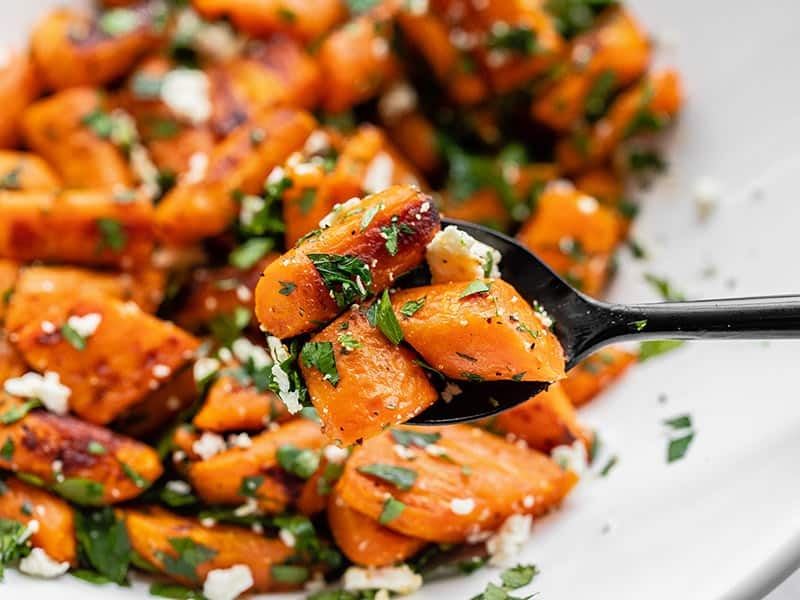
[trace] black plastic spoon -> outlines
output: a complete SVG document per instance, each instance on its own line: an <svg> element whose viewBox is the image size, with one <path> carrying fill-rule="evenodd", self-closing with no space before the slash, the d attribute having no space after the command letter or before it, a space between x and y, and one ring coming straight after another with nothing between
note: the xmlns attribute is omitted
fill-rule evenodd
<svg viewBox="0 0 800 600"><path fill-rule="evenodd" d="M800 295L795 295L626 305L605 303L589 297L574 289L551 270L531 252L513 238L479 225L443 218L442 225L454 225L480 241L499 250L503 256L500 266L502 278L512 284L528 302L538 301L554 321L553 329L564 349L568 369L595 350L610 343L627 340L726 340L800 338ZM470 421L493 415L513 407L547 388L547 384L532 382L472 382L454 381L463 391L447 404L441 399L410 422L418 424L438 425Z"/></svg>

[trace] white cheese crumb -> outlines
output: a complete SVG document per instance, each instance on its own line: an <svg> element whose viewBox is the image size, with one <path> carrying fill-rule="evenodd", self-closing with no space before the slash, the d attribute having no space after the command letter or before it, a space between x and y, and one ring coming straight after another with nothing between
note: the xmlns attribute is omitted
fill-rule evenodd
<svg viewBox="0 0 800 600"><path fill-rule="evenodd" d="M259 369L272 365L273 361L265 349L252 343L246 338L238 338L233 343L231 347L234 355L238 361L244 364L251 360L256 368Z"/></svg>
<svg viewBox="0 0 800 600"><path fill-rule="evenodd" d="M714 211L719 201L721 194L721 187L718 181L710 177L702 177L696 181L693 187L693 194L698 218L702 221L707 220Z"/></svg>
<svg viewBox="0 0 800 600"><path fill-rule="evenodd" d="M214 358L208 357L203 357L194 362L193 369L193 375L196 383L200 383L204 382L216 373L220 367L220 361Z"/></svg>
<svg viewBox="0 0 800 600"><path fill-rule="evenodd" d="M242 433L238 434L230 434L227 439L228 445L229 447L246 449L252 447L252 440L250 436L246 433Z"/></svg>
<svg viewBox="0 0 800 600"><path fill-rule="evenodd" d="M290 531L283 528L279 530L279 538L286 546L291 548L295 547L296 541L294 534Z"/></svg>
<svg viewBox="0 0 800 600"><path fill-rule="evenodd" d="M577 207L579 211L587 215L595 213L598 209L598 203L596 199L588 195L584 195L577 199Z"/></svg>
<svg viewBox="0 0 800 600"><path fill-rule="evenodd" d="M545 191L551 191L555 193L567 193L575 190L573 183L568 180L564 179L557 179L548 183L545 188Z"/></svg>
<svg viewBox="0 0 800 600"><path fill-rule="evenodd" d="M442 447L435 444L428 444L425 448L426 453L432 456L438 457L446 454L446 450Z"/></svg>
<svg viewBox="0 0 800 600"><path fill-rule="evenodd" d="M208 120L211 115L212 107L209 96L210 88L209 79L203 71L194 69L177 68L167 73L162 80L160 96L162 100L177 116L185 118L195 124L201 124Z"/></svg>
<svg viewBox="0 0 800 600"><path fill-rule="evenodd" d="M34 576L44 578L54 578L66 573L70 566L68 562L58 562L53 559L41 548L33 548L28 556L22 558L19 564L19 570L23 573Z"/></svg>
<svg viewBox="0 0 800 600"><path fill-rule="evenodd" d="M577 66L582 67L588 64L592 57L594 52L591 46L587 44L580 43L575 45L572 51L571 59Z"/></svg>
<svg viewBox="0 0 800 600"><path fill-rule="evenodd" d="M391 121L395 119L411 112L416 108L418 100L417 94L413 87L403 80L392 85L379 100L378 107L379 112L382 118L387 121Z"/></svg>
<svg viewBox="0 0 800 600"><path fill-rule="evenodd" d="M94 334L102 321L102 316L98 313L90 313L83 316L70 316L67 320L67 325L83 338L88 338Z"/></svg>
<svg viewBox="0 0 800 600"><path fill-rule="evenodd" d="M433 284L460 281L470 281L484 277L499 278L500 274L498 266L502 258L501 252L477 240L454 226L448 226L443 230L437 233L427 247L426 259L431 271Z"/></svg>
<svg viewBox="0 0 800 600"><path fill-rule="evenodd" d="M349 452L346 448L342 448L335 445L326 445L323 450L323 455L328 463L337 464L341 464L345 462L349 456Z"/></svg>
<svg viewBox="0 0 800 600"><path fill-rule="evenodd" d="M264 528L262 524L257 522L255 522L251 524L251 530L255 533L260 535L264 533Z"/></svg>
<svg viewBox="0 0 800 600"><path fill-rule="evenodd" d="M362 184L362 188L368 193L376 193L386 189L391 186L393 177L394 167L393 159L385 152L378 152L367 167Z"/></svg>
<svg viewBox="0 0 800 600"><path fill-rule="evenodd" d="M381 37L375 37L372 41L370 46L373 56L377 58L382 58L388 55L389 51L389 44L385 38Z"/></svg>
<svg viewBox="0 0 800 600"><path fill-rule="evenodd" d="M324 130L316 130L309 135L304 145L303 152L308 156L312 156L324 153L324 152L330 148L330 137Z"/></svg>
<svg viewBox="0 0 800 600"><path fill-rule="evenodd" d="M408 565L403 564L395 567L371 568L367 569L353 566L347 569L343 576L343 588L349 591L375 589L384 589L401 594L410 594L421 588L423 578L418 574L412 571Z"/></svg>
<svg viewBox="0 0 800 600"><path fill-rule="evenodd" d="M252 195L247 195L242 198L239 216L239 220L242 225L250 226L258 213L263 210L265 206L265 202L261 197Z"/></svg>
<svg viewBox="0 0 800 600"><path fill-rule="evenodd" d="M326 229L337 223L341 217L348 214L352 210L358 207L361 203L361 199L357 197L353 197L342 203L336 203L328 214L320 220L319 225L320 229Z"/></svg>
<svg viewBox="0 0 800 600"><path fill-rule="evenodd" d="M299 400L299 392L295 390L291 390L291 384L287 373L281 368L279 363L274 363L271 369L271 373L278 386L279 390L277 395L282 401L290 414L295 414L303 410Z"/></svg>
<svg viewBox="0 0 800 600"><path fill-rule="evenodd" d="M161 190L159 183L159 171L153 162L146 147L140 143L136 143L131 146L129 153L129 160L131 169L149 196L156 196Z"/></svg>
<svg viewBox="0 0 800 600"><path fill-rule="evenodd" d="M255 515L257 515L261 513L258 503L256 499L251 497L248 497L245 502L245 503L239 506L233 511L235 516L240 517Z"/></svg>
<svg viewBox="0 0 800 600"><path fill-rule="evenodd" d="M209 158L207 154L200 152L196 152L190 155L188 169L183 177L183 182L187 184L194 184L202 182L205 178L209 163Z"/></svg>
<svg viewBox="0 0 800 600"><path fill-rule="evenodd" d="M152 371L153 376L159 379L163 379L168 377L171 375L172 369L167 365L161 364L157 364L153 366Z"/></svg>
<svg viewBox="0 0 800 600"><path fill-rule="evenodd" d="M523 499L522 504L524 508L529 509L533 507L535 503L535 497L531 495L526 495Z"/></svg>
<svg viewBox="0 0 800 600"><path fill-rule="evenodd" d="M229 23L222 21L211 23L204 23L202 27L193 38L192 42L199 53L217 62L224 62L232 59L239 55L245 44L244 38L240 37Z"/></svg>
<svg viewBox="0 0 800 600"><path fill-rule="evenodd" d="M390 596L388 590L384 589L379 589L373 598L373 600L390 600Z"/></svg>
<svg viewBox="0 0 800 600"><path fill-rule="evenodd" d="M216 519L209 517L205 517L201 519L200 518L200 523L203 527L208 528L214 527L217 523Z"/></svg>
<svg viewBox="0 0 800 600"><path fill-rule="evenodd" d="M503 567L511 566L519 561L519 556L524 545L530 537L532 520L531 515L522 515L517 514L509 516L498 531L487 540L486 547L490 557L489 561L491 565Z"/></svg>
<svg viewBox="0 0 800 600"><path fill-rule="evenodd" d="M209 432L204 432L199 439L194 442L191 449L204 460L206 460L226 450L227 448L225 441L220 435Z"/></svg>
<svg viewBox="0 0 800 600"><path fill-rule="evenodd" d="M451 500L450 505L450 509L454 514L459 515L467 515L473 512L475 508L476 504L473 498L459 499L456 498Z"/></svg>
<svg viewBox="0 0 800 600"><path fill-rule="evenodd" d="M400 444L394 444L393 449L394 453L399 457L406 460L412 460L416 458L416 456L413 450Z"/></svg>
<svg viewBox="0 0 800 600"><path fill-rule="evenodd" d="M588 467L588 456L585 446L580 440L576 440L572 445L563 445L555 447L551 451L551 458L563 468L574 472L581 477L586 471Z"/></svg>
<svg viewBox="0 0 800 600"><path fill-rule="evenodd" d="M306 582L304 586L305 591L311 594L323 591L326 587L326 583L324 577L321 572L317 571L313 574L313 578Z"/></svg>
<svg viewBox="0 0 800 600"><path fill-rule="evenodd" d="M427 13L429 9L429 4L428 0L406 0L404 6L408 13L415 15L422 15Z"/></svg>
<svg viewBox="0 0 800 600"><path fill-rule="evenodd" d="M46 334L53 334L56 330L56 326L50 321L46 320L42 321L40 326L42 331Z"/></svg>
<svg viewBox="0 0 800 600"><path fill-rule="evenodd" d="M20 377L7 379L4 384L4 391L11 395L26 398L40 400L47 410L60 415L65 415L68 411L68 402L71 392L70 388L60 383L60 379L58 373L48 371L43 376L34 372L28 372Z"/></svg>
<svg viewBox="0 0 800 600"><path fill-rule="evenodd" d="M20 543L25 541L31 536L39 531L40 525L39 521L35 519L31 519L26 525L26 529L21 535L19 539ZM42 504L37 507L37 514L43 514L44 510Z"/></svg>
<svg viewBox="0 0 800 600"><path fill-rule="evenodd" d="M253 576L250 569L247 565L239 564L225 569L216 569L209 571L204 582L203 591L204 596L209 600L233 600L252 587L254 582Z"/></svg>
<svg viewBox="0 0 800 600"><path fill-rule="evenodd" d="M280 182L285 176L285 170L279 166L275 166L270 172L266 180L266 184L276 184Z"/></svg>
<svg viewBox="0 0 800 600"><path fill-rule="evenodd" d="M171 480L166 483L165 488L174 493L182 495L187 495L191 493L191 486L187 482L180 480Z"/></svg>
<svg viewBox="0 0 800 600"><path fill-rule="evenodd" d="M464 391L456 384L448 382L442 392L441 397L444 402L449 403L455 396L460 394Z"/></svg>

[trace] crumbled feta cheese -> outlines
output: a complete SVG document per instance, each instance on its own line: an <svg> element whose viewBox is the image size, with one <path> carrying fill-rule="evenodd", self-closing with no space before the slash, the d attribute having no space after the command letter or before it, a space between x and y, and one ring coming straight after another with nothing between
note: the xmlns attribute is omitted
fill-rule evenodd
<svg viewBox="0 0 800 600"><path fill-rule="evenodd" d="M50 321L46 320L42 321L40 326L43 333L48 334L48 335L54 333L56 329L55 325Z"/></svg>
<svg viewBox="0 0 800 600"><path fill-rule="evenodd" d="M69 562L58 562L54 560L41 548L33 548L28 556L21 559L19 565L19 570L23 573L33 576L44 578L54 578L66 573L70 566Z"/></svg>
<svg viewBox="0 0 800 600"><path fill-rule="evenodd" d="M193 375L196 383L201 383L206 381L218 371L221 365L219 360L209 357L203 357L196 360L193 366Z"/></svg>
<svg viewBox="0 0 800 600"><path fill-rule="evenodd" d="M372 41L370 46L373 56L377 58L382 58L388 55L390 49L388 41L382 37L375 37Z"/></svg>
<svg viewBox="0 0 800 600"><path fill-rule="evenodd" d="M442 392L441 397L444 402L449 403L457 395L461 394L464 391L458 385L454 383L448 382Z"/></svg>
<svg viewBox="0 0 800 600"><path fill-rule="evenodd" d="M258 503L256 499L251 497L248 497L245 502L245 503L237 507L233 512L235 516L240 517L255 515L257 515L261 513Z"/></svg>
<svg viewBox="0 0 800 600"><path fill-rule="evenodd" d="M264 199L258 196L251 195L247 195L242 198L239 216L239 220L242 225L248 226L252 225L253 221L258 213L262 211L266 205Z"/></svg>
<svg viewBox="0 0 800 600"><path fill-rule="evenodd" d="M233 353L227 347L221 347L217 353L217 357L224 363L230 363L233 359Z"/></svg>
<svg viewBox="0 0 800 600"><path fill-rule="evenodd" d="M384 589L401 594L410 594L420 589L422 582L422 577L405 564L394 567L373 568L349 567L343 575L343 588L349 591L375 589Z"/></svg>
<svg viewBox="0 0 800 600"><path fill-rule="evenodd" d="M594 52L590 44L580 43L573 47L571 58L574 63L579 66L585 66L591 59Z"/></svg>
<svg viewBox="0 0 800 600"><path fill-rule="evenodd" d="M330 137L324 130L316 130L309 135L304 145L303 152L308 156L312 156L324 153L324 152L330 148Z"/></svg>
<svg viewBox="0 0 800 600"><path fill-rule="evenodd" d="M523 499L523 500L522 504L524 508L529 509L533 507L535 503L535 497L531 495L526 495Z"/></svg>
<svg viewBox="0 0 800 600"><path fill-rule="evenodd" d="M146 147L140 143L136 143L130 148L129 157L130 166L132 171L143 186L147 194L151 196L155 196L160 192L159 177L159 173L158 169L152 161Z"/></svg>
<svg viewBox="0 0 800 600"><path fill-rule="evenodd" d="M410 14L417 15L422 15L427 13L429 8L429 4L428 0L406 0L405 4L405 8Z"/></svg>
<svg viewBox="0 0 800 600"><path fill-rule="evenodd" d="M39 531L40 525L39 521L36 519L32 519L26 524L26 529L21 535L19 542L24 542L31 536ZM37 507L37 514L41 514L44 512L42 504Z"/></svg>
<svg viewBox="0 0 800 600"><path fill-rule="evenodd" d="M497 68L502 66L508 62L511 58L511 54L507 51L494 49L489 51L486 58L486 64L491 68Z"/></svg>
<svg viewBox="0 0 800 600"><path fill-rule="evenodd" d="M197 52L217 62L227 61L239 55L245 44L245 40L237 35L232 26L223 20L218 22L204 24L201 30L193 37L192 41Z"/></svg>
<svg viewBox="0 0 800 600"><path fill-rule="evenodd" d="M407 447L400 444L394 444L393 449L394 453L399 457L406 460L412 460L416 458L414 451L410 448Z"/></svg>
<svg viewBox="0 0 800 600"><path fill-rule="evenodd" d="M279 363L275 363L272 367L271 372L274 379L278 386L279 390L277 395L283 402L290 414L295 414L303 410L299 400L299 392L291 390L291 384L288 376Z"/></svg>
<svg viewBox="0 0 800 600"><path fill-rule="evenodd" d="M203 591L204 596L209 600L233 600L252 587L254 582L253 576L250 569L247 565L239 564L225 569L216 569L209 571L204 582Z"/></svg>
<svg viewBox="0 0 800 600"><path fill-rule="evenodd" d="M557 179L548 183L545 188L545 191L551 191L555 193L565 193L573 191L575 190L573 183L568 180L564 179Z"/></svg>
<svg viewBox="0 0 800 600"><path fill-rule="evenodd" d="M588 195L584 195L577 199L577 207L579 211L585 214L591 214L595 213L598 209L598 203L596 199Z"/></svg>
<svg viewBox="0 0 800 600"><path fill-rule="evenodd" d="M270 172L266 180L266 184L276 184L283 180L286 174L284 169L279 166L275 166Z"/></svg>
<svg viewBox="0 0 800 600"><path fill-rule="evenodd" d="M320 229L326 229L338 222L339 218L347 214L360 205L361 199L357 197L353 197L342 203L336 203L331 210L319 223Z"/></svg>
<svg viewBox="0 0 800 600"><path fill-rule="evenodd" d="M210 84L208 77L203 71L195 69L178 68L169 72L163 77L160 94L162 100L177 116L185 118L195 124L201 124L208 120L211 115L212 107L209 96Z"/></svg>
<svg viewBox="0 0 800 600"><path fill-rule="evenodd" d="M313 578L306 582L304 586L304 590L310 594L312 594L323 591L326 587L326 583L324 577L321 572L317 571L313 574Z"/></svg>
<svg viewBox="0 0 800 600"><path fill-rule="evenodd" d="M459 515L467 515L473 512L475 508L476 504L473 498L467 498L465 499L452 499L450 503L450 509L454 514Z"/></svg>
<svg viewBox="0 0 800 600"><path fill-rule="evenodd" d="M244 449L252 447L252 440L247 433L241 433L239 434L230 434L227 439L229 447L242 448Z"/></svg>
<svg viewBox="0 0 800 600"><path fill-rule="evenodd" d="M290 356L289 352L278 337L268 335L267 340L268 351L271 358L274 362L279 363L286 361Z"/></svg>
<svg viewBox="0 0 800 600"><path fill-rule="evenodd" d="M65 415L68 411L68 402L71 392L70 388L60 383L60 379L58 373L48 371L43 376L34 372L28 372L20 377L7 379L4 384L4 391L11 395L26 398L40 400L47 410L60 415Z"/></svg>
<svg viewBox="0 0 800 600"><path fill-rule="evenodd" d="M518 562L520 554L524 545L530 537L532 520L531 515L522 515L516 514L508 517L499 530L486 541L486 547L490 557L490 565L504 567L510 566Z"/></svg>
<svg viewBox="0 0 800 600"><path fill-rule="evenodd" d="M94 334L102 321L102 316L98 313L89 313L83 316L70 316L67 320L67 325L83 338L88 338Z"/></svg>
<svg viewBox="0 0 800 600"><path fill-rule="evenodd" d="M214 527L217 523L216 519L209 517L205 517L200 519L200 523L203 527L208 528Z"/></svg>
<svg viewBox="0 0 800 600"><path fill-rule="evenodd" d="M170 491L177 494L183 495L187 495L191 493L191 486L187 482L180 480L171 480L166 483L165 488Z"/></svg>
<svg viewBox="0 0 800 600"><path fill-rule="evenodd" d="M362 188L368 193L377 193L391 186L393 177L394 167L393 159L385 152L378 152L367 167L362 184Z"/></svg>
<svg viewBox="0 0 800 600"><path fill-rule="evenodd" d="M283 528L279 530L279 538L286 546L291 548L295 547L296 541L294 534L290 531Z"/></svg>
<svg viewBox="0 0 800 600"><path fill-rule="evenodd" d="M208 459L227 449L225 441L220 435L209 432L204 432L199 439L194 442L191 449L204 460Z"/></svg>
<svg viewBox="0 0 800 600"><path fill-rule="evenodd" d="M588 467L588 456L585 446L580 440L576 440L572 445L563 445L557 446L551 450L551 458L563 468L574 472L581 477L586 471Z"/></svg>
<svg viewBox="0 0 800 600"><path fill-rule="evenodd" d="M259 369L269 366L274 363L272 359L264 348L255 345L246 338L238 338L233 343L231 347L234 355L238 361L244 364L251 360L254 366Z"/></svg>
<svg viewBox="0 0 800 600"><path fill-rule="evenodd" d="M703 177L696 181L693 187L693 194L698 217L701 221L705 221L712 214L716 207L721 195L721 187L718 181L709 177Z"/></svg>
<svg viewBox="0 0 800 600"><path fill-rule="evenodd" d="M411 112L416 108L418 100L417 94L413 87L403 80L392 85L383 95L380 99L378 105L378 109L381 116L384 120L390 121Z"/></svg>
<svg viewBox="0 0 800 600"><path fill-rule="evenodd" d="M203 181L207 172L209 162L209 158L207 154L202 152L196 152L190 155L188 169L183 177L183 182L189 184L195 184Z"/></svg>
<svg viewBox="0 0 800 600"><path fill-rule="evenodd" d="M264 528L262 524L257 522L255 522L251 524L251 530L255 533L260 535L264 533Z"/></svg>
<svg viewBox="0 0 800 600"><path fill-rule="evenodd" d="M435 444L428 444L425 448L426 453L432 456L438 457L446 454L446 450L442 447Z"/></svg>
<svg viewBox="0 0 800 600"><path fill-rule="evenodd" d="M153 376L159 379L163 379L168 377L172 374L172 369L167 365L161 364L157 364L153 366L152 371Z"/></svg>
<svg viewBox="0 0 800 600"><path fill-rule="evenodd" d="M454 226L448 226L443 230L437 233L427 247L426 259L431 271L433 284L460 281L470 281L485 277L496 278L501 276L498 266L502 258L501 252L477 240Z"/></svg>
<svg viewBox="0 0 800 600"><path fill-rule="evenodd" d="M323 455L328 463L337 464L341 464L345 462L349 456L349 452L346 448L342 448L335 445L326 445L323 450Z"/></svg>

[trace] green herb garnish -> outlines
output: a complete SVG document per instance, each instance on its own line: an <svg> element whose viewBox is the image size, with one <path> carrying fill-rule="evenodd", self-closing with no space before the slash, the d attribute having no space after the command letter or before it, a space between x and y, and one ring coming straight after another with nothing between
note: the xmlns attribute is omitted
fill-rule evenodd
<svg viewBox="0 0 800 600"><path fill-rule="evenodd" d="M5 425L13 423L20 420L31 410L42 406L42 402L37 399L32 399L13 407L1 414L0 415L0 423Z"/></svg>
<svg viewBox="0 0 800 600"><path fill-rule="evenodd" d="M400 516L406 506L404 503L392 497L388 497L384 503L383 508L378 520L381 525L385 525L393 521Z"/></svg>
<svg viewBox="0 0 800 600"><path fill-rule="evenodd" d="M281 287L279 291L280 295L289 296L296 289L297 285L291 282L282 281L278 281Z"/></svg>
<svg viewBox="0 0 800 600"><path fill-rule="evenodd" d="M523 25L494 28L490 31L486 43L488 48L492 50L503 50L523 55L533 55L537 50L537 44L536 33L530 28Z"/></svg>
<svg viewBox="0 0 800 600"><path fill-rule="evenodd" d="M10 436L7 436L5 442L0 450L0 457L6 461L10 461L13 459L14 451L14 443Z"/></svg>
<svg viewBox="0 0 800 600"><path fill-rule="evenodd" d="M405 447L415 446L420 448L424 448L429 445L438 442L441 438L441 434L437 433L426 433L418 431L395 429L391 429L390 434L397 443Z"/></svg>
<svg viewBox="0 0 800 600"><path fill-rule="evenodd" d="M269 238L250 238L243 243L229 254L229 263L234 266L241 269L248 269L252 267L268 253L273 248L275 243L273 239Z"/></svg>
<svg viewBox="0 0 800 600"><path fill-rule="evenodd" d="M286 444L279 447L276 453L277 461L284 470L297 476L303 479L307 479L316 471L319 466L320 458L319 452L308 449L302 449L290 444Z"/></svg>
<svg viewBox="0 0 800 600"><path fill-rule="evenodd" d="M265 480L265 476L248 476L243 478L238 492L240 496L256 498L258 489Z"/></svg>
<svg viewBox="0 0 800 600"><path fill-rule="evenodd" d="M403 334L391 303L388 290L384 290L382 295L377 304L377 309L375 315L376 326L392 344L397 345L403 340Z"/></svg>
<svg viewBox="0 0 800 600"><path fill-rule="evenodd" d="M122 225L118 220L111 218L100 218L96 220L96 225L101 237L97 246L97 253L102 252L105 248L117 252L121 251L125 246L127 242L127 237Z"/></svg>
<svg viewBox="0 0 800 600"><path fill-rule="evenodd" d="M336 361L332 342L308 342L303 347L301 351L301 358L305 366L315 368L323 374L323 379L328 381L333 387L337 386L340 380L340 376L336 366Z"/></svg>
<svg viewBox="0 0 800 600"><path fill-rule="evenodd" d="M413 470L388 464L373 463L375 464L365 465L357 468L358 472L380 479L389 483L404 491L410 490L417 477L417 473Z"/></svg>
<svg viewBox="0 0 800 600"><path fill-rule="evenodd" d="M350 351L357 349L362 347L364 345L357 339L349 334L341 334L337 337L339 342L345 350Z"/></svg>
<svg viewBox="0 0 800 600"><path fill-rule="evenodd" d="M466 286L462 293L459 295L459 299L462 299L471 296L475 294L482 294L490 292L490 285L485 282L481 280L475 280Z"/></svg>
<svg viewBox="0 0 800 600"><path fill-rule="evenodd" d="M121 584L125 583L130 562L131 546L124 521L115 517L113 509L108 506L98 510L76 511L75 516L75 527L76 535L81 554L96 571L109 580Z"/></svg>
<svg viewBox="0 0 800 600"><path fill-rule="evenodd" d="M654 341L650 341L642 342L639 347L638 361L642 362L679 348L684 345L685 341L675 340L658 340Z"/></svg>
<svg viewBox="0 0 800 600"><path fill-rule="evenodd" d="M358 301L363 301L369 296L372 283L372 278L369 268L364 261L355 256L327 254L307 254L309 258L322 279L324 284L330 292L331 296L339 308L344 308Z"/></svg>
<svg viewBox="0 0 800 600"><path fill-rule="evenodd" d="M78 504L87 505L96 505L102 502L105 491L103 483L83 478L66 478L53 484L53 490L65 498Z"/></svg>
<svg viewBox="0 0 800 600"><path fill-rule="evenodd" d="M83 351L86 347L87 343L87 339L79 334L79 333L66 322L62 325L61 330L62 337L72 346L79 351Z"/></svg>
<svg viewBox="0 0 800 600"><path fill-rule="evenodd" d="M122 8L116 8L104 12L98 19L98 27L102 32L111 37L117 37L132 32L139 26L139 18L133 10Z"/></svg>
<svg viewBox="0 0 800 600"><path fill-rule="evenodd" d="M425 295L421 298L416 300L411 300L404 303L399 312L404 316L411 317L425 305L426 299Z"/></svg>
<svg viewBox="0 0 800 600"><path fill-rule="evenodd" d="M390 255L393 256L397 255L400 234L413 234L415 231L413 227L405 223L398 224L398 218L395 214L390 221L390 225L381 227L381 233L385 240L385 246Z"/></svg>
<svg viewBox="0 0 800 600"><path fill-rule="evenodd" d="M155 554L156 558L162 562L164 570L169 574L174 576L188 579L195 582L199 580L196 567L218 555L216 550L195 542L189 538L168 538L169 542L177 556L159 551Z"/></svg>

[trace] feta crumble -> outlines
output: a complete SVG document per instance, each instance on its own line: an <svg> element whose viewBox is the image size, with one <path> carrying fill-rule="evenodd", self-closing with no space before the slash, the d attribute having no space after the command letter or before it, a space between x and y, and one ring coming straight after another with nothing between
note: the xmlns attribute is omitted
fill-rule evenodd
<svg viewBox="0 0 800 600"><path fill-rule="evenodd" d="M265 349L252 343L246 338L238 338L233 343L231 347L233 354L240 363L246 363L251 359L254 366L259 369L272 365L273 361Z"/></svg>
<svg viewBox="0 0 800 600"><path fill-rule="evenodd" d="M180 480L171 480L166 483L165 488L170 491L177 494L183 495L187 495L191 493L191 486L187 482Z"/></svg>
<svg viewBox="0 0 800 600"><path fill-rule="evenodd" d="M220 435L209 432L204 432L199 439L194 442L191 449L204 460L206 460L226 450L227 448L225 441Z"/></svg>
<svg viewBox="0 0 800 600"><path fill-rule="evenodd" d="M67 320L67 325L83 338L87 338L94 334L102 321L102 316L98 313L89 313L83 316L70 316Z"/></svg>
<svg viewBox="0 0 800 600"><path fill-rule="evenodd" d="M43 376L34 372L28 372L20 377L7 379L4 384L4 391L11 395L26 398L40 400L47 410L56 414L65 415L68 411L68 399L71 393L70 388L60 383L60 379L58 373L48 371Z"/></svg>
<svg viewBox="0 0 800 600"><path fill-rule="evenodd" d="M499 530L486 541L486 548L490 556L489 563L494 566L507 567L517 563L524 545L530 537L532 521L532 516L515 514L508 517Z"/></svg>
<svg viewBox="0 0 800 600"><path fill-rule="evenodd" d="M206 381L218 371L221 365L219 360L209 357L202 357L195 361L193 368L193 375L196 383L200 384Z"/></svg>
<svg viewBox="0 0 800 600"><path fill-rule="evenodd" d="M290 355L279 339L273 336L267 336L267 342L270 356L273 361L271 372L274 380L278 387L277 394L286 407L290 414L295 414L302 410L302 406L299 399L300 398L299 391L291 389L291 382L288 375L281 367L281 363L288 359Z"/></svg>
<svg viewBox="0 0 800 600"><path fill-rule="evenodd" d="M30 554L20 560L19 566L19 570L25 574L42 578L54 578L66 573L70 566L68 562L58 562L53 559L41 548L33 548Z"/></svg>
<svg viewBox="0 0 800 600"><path fill-rule="evenodd" d="M444 402L449 403L457 395L461 394L463 391L461 387L454 383L448 382L445 387L441 393L441 397Z"/></svg>
<svg viewBox="0 0 800 600"><path fill-rule="evenodd" d="M323 455L327 462L333 464L341 464L345 462L349 456L349 452L346 448L342 448L335 445L326 445L323 450Z"/></svg>
<svg viewBox="0 0 800 600"><path fill-rule="evenodd" d="M319 221L319 229L326 229L338 222L340 218L359 206L361 202L361 199L357 197L353 197L342 203L336 203L328 214Z"/></svg>
<svg viewBox="0 0 800 600"><path fill-rule="evenodd" d="M415 89L406 82L402 81L392 85L379 100L378 109L381 116L384 120L390 121L407 114L413 111L417 105L418 99Z"/></svg>
<svg viewBox="0 0 800 600"><path fill-rule="evenodd" d="M240 223L245 226L251 226L257 214L263 210L266 205L264 200L261 197L252 195L247 195L242 198L239 216Z"/></svg>
<svg viewBox="0 0 800 600"><path fill-rule="evenodd" d="M189 184L194 184L202 182L206 175L209 162L209 159L207 154L200 152L195 152L190 156L187 170L183 177L183 182Z"/></svg>
<svg viewBox="0 0 800 600"><path fill-rule="evenodd" d="M291 548L295 547L296 543L296 539L293 533L287 529L281 528L278 535L280 539L287 547Z"/></svg>
<svg viewBox="0 0 800 600"><path fill-rule="evenodd" d="M239 434L230 434L227 439L228 446L234 448L240 448L244 449L252 447L252 440L250 436L246 433L241 433Z"/></svg>
<svg viewBox="0 0 800 600"><path fill-rule="evenodd" d="M599 204L597 200L589 195L584 195L579 197L577 201L577 208L581 213L589 215L595 213L598 209Z"/></svg>
<svg viewBox="0 0 800 600"><path fill-rule="evenodd" d="M588 470L588 456L585 446L580 440L576 440L572 445L561 445L556 447L551 450L551 458L563 468L572 471L580 477Z"/></svg>
<svg viewBox="0 0 800 600"><path fill-rule="evenodd" d="M400 444L394 444L393 449L394 453L400 458L407 460L415 460L416 456L413 450Z"/></svg>
<svg viewBox="0 0 800 600"><path fill-rule="evenodd" d="M459 499L451 499L450 506L450 511L457 515L468 515L474 511L476 504L473 498Z"/></svg>
<svg viewBox="0 0 800 600"><path fill-rule="evenodd" d="M693 194L698 218L702 221L707 220L714 211L720 199L721 193L721 187L718 181L710 177L702 177L696 181L693 187Z"/></svg>
<svg viewBox="0 0 800 600"><path fill-rule="evenodd" d="M225 569L216 569L209 571L204 582L203 591L204 596L209 600L233 600L252 587L254 582L253 576L250 568L246 565L239 564Z"/></svg>
<svg viewBox="0 0 800 600"><path fill-rule="evenodd" d="M362 184L362 188L368 193L376 193L386 189L391 186L393 177L394 167L393 159L385 152L378 152L367 167Z"/></svg>
<svg viewBox="0 0 800 600"><path fill-rule="evenodd" d="M348 568L343 575L343 588L348 591L378 589L383 589L400 594L410 594L420 589L422 582L422 577L405 564L394 567L372 568L367 569L353 566Z"/></svg>
<svg viewBox="0 0 800 600"><path fill-rule="evenodd" d="M312 156L324 153L326 151L330 148L330 137L324 130L316 130L309 135L304 145L303 152L308 156Z"/></svg>
<svg viewBox="0 0 800 600"><path fill-rule="evenodd" d="M443 230L437 233L427 247L426 259L431 271L433 284L460 281L470 281L484 277L499 278L500 274L498 266L502 258L501 252L475 239L466 233L453 226L448 226Z"/></svg>
<svg viewBox="0 0 800 600"><path fill-rule="evenodd" d="M163 78L160 95L162 100L177 116L185 118L195 124L200 124L208 120L211 115L212 107L209 96L210 88L209 79L203 71L195 69L178 68L167 73Z"/></svg>

